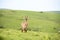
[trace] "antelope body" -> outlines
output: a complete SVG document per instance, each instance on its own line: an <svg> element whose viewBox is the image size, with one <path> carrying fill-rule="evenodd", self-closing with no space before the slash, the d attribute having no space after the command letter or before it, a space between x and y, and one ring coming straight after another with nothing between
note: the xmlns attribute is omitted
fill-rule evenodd
<svg viewBox="0 0 60 40"><path fill-rule="evenodd" d="M27 32L28 23L27 18L26 16L24 20L21 24L22 28L22 32Z"/></svg>

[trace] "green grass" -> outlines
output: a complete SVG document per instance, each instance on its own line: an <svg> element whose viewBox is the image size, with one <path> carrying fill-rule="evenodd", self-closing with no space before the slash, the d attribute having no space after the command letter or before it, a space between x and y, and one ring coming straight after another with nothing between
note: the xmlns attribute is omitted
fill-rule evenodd
<svg viewBox="0 0 60 40"><path fill-rule="evenodd" d="M3 40L60 40L60 34L57 32L60 31L60 14L59 13L51 12L43 12L43 13L31 11L15 10L0 10L0 26L1 26L5 27L1 29L0 27L0 39ZM25 16L28 16L29 17L28 22L29 22L28 31L27 33L22 33L21 30L19 30L21 27L21 25L20 25L23 20L24 15Z"/></svg>
<svg viewBox="0 0 60 40"><path fill-rule="evenodd" d="M0 37L1 37L5 40L60 40L60 34L56 33L52 33L40 32L28 31L27 33L23 33L19 30L7 29L0 29Z"/></svg>

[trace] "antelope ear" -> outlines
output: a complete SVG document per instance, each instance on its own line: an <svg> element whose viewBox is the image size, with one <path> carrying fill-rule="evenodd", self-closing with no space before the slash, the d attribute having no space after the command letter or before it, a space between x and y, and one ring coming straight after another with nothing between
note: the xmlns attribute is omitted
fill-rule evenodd
<svg viewBox="0 0 60 40"><path fill-rule="evenodd" d="M28 16L25 16L26 19L28 19Z"/></svg>
<svg viewBox="0 0 60 40"><path fill-rule="evenodd" d="M28 16L25 16L25 18L28 18Z"/></svg>

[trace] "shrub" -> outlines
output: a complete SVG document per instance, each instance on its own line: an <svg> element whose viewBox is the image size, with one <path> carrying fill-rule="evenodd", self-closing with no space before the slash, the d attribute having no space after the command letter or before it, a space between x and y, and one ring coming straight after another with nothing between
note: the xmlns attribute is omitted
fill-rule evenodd
<svg viewBox="0 0 60 40"><path fill-rule="evenodd" d="M39 12L42 13L43 13L43 11Z"/></svg>
<svg viewBox="0 0 60 40"><path fill-rule="evenodd" d="M1 24L0 27L0 28L4 28Z"/></svg>
<svg viewBox="0 0 60 40"><path fill-rule="evenodd" d="M4 40L5 39L1 36L0 35L0 40Z"/></svg>

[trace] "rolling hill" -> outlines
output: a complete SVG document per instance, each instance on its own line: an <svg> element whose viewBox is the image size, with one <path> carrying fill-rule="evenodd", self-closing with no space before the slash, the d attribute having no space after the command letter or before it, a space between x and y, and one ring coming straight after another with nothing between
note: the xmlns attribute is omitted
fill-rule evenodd
<svg viewBox="0 0 60 40"><path fill-rule="evenodd" d="M60 31L60 13L57 13L57 12L42 12L42 13L41 12L35 12L35 11L25 11L25 10L0 10L0 34L2 37L0 37L0 39L2 39L2 37L5 38L6 37L6 40L60 40L59 36L60 37L60 34L57 33ZM22 33L20 32L21 26L20 24L21 24L21 22L23 21L23 18L24 16L28 16L29 17L28 22L29 22L28 31L27 33ZM3 27L2 29L1 27ZM40 34L42 34L41 36ZM34 36L34 35L36 35ZM41 37L39 38L39 37ZM14 38L16 38L14 39ZM21 36L20 35L21 35ZM27 35L27 36L26 35ZM28 35L29 35L29 36ZM15 37L16 36L16 37ZM26 37L25 36L26 36Z"/></svg>

